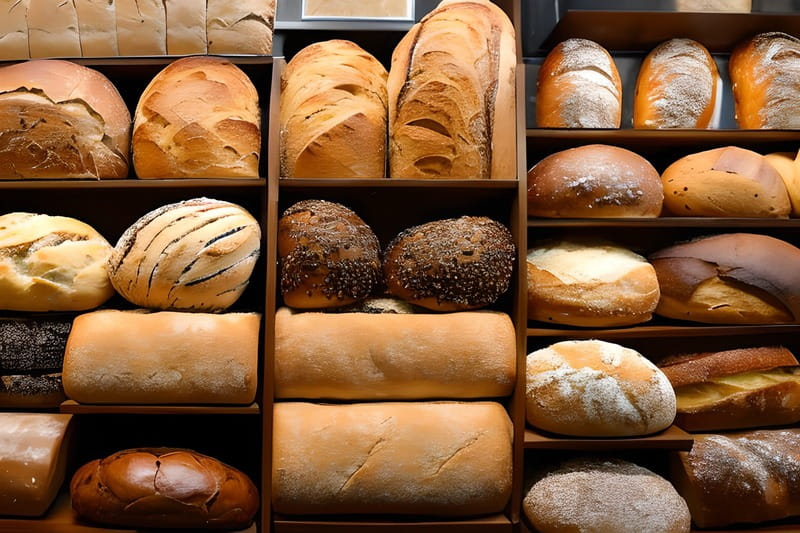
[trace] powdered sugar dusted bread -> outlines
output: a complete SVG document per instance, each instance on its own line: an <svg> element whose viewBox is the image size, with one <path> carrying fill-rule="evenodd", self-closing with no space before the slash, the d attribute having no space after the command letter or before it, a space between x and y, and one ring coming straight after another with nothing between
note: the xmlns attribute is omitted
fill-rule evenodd
<svg viewBox="0 0 800 533"><path fill-rule="evenodd" d="M597 340L563 341L533 352L527 356L526 419L532 426L555 433L576 436L610 437L643 435L660 431L671 425L676 413L675 395L668 379L654 364L635 351L616 344Z"/></svg>

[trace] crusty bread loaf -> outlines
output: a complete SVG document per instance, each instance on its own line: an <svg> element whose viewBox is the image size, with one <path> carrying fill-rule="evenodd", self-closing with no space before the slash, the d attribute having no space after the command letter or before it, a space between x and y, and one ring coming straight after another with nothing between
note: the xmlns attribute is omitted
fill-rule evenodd
<svg viewBox="0 0 800 533"><path fill-rule="evenodd" d="M146 87L140 98L135 112L132 141L133 162L138 178L215 178L258 177L261 141L259 100L257 91L249 77L234 64L223 58L204 56L195 56L178 59L159 72Z"/></svg>
<svg viewBox="0 0 800 533"><path fill-rule="evenodd" d="M26 19L28 31L28 41L30 58L81 57L78 15L73 1L55 2L48 0L28 0Z"/></svg>
<svg viewBox="0 0 800 533"><path fill-rule="evenodd" d="M104 57L115 56L119 54L117 43L115 2L107 0L74 0L78 18L81 53L82 57Z"/></svg>
<svg viewBox="0 0 800 533"><path fill-rule="evenodd" d="M244 528L251 522L259 507L259 495L256 487L246 474L218 460L191 450L166 448L143 448L119 451L103 459L97 459L82 466L74 475L70 484L70 492L73 508L81 519L105 525L150 528L182 528L191 530Z"/></svg>
<svg viewBox="0 0 800 533"><path fill-rule="evenodd" d="M218 311L228 308L239 298L246 288L260 253L261 236L260 226L250 213L236 204L207 198L197 198L161 207L147 213L125 231L117 243L108 261L108 273L112 284L123 297L139 306L163 309Z"/></svg>
<svg viewBox="0 0 800 533"><path fill-rule="evenodd" d="M0 497L0 515L35 516L43 515L57 495L65 476L69 441L71 437L71 415L65 414L29 413L0 413Z"/></svg>
<svg viewBox="0 0 800 533"><path fill-rule="evenodd" d="M652 363L636 351L613 343L595 340L580 341L563 341L530 353L527 358L526 419L534 427L555 433L576 436L610 437L643 435L661 431L672 424L676 412L674 392L666 376Z"/></svg>
<svg viewBox="0 0 800 533"><path fill-rule="evenodd" d="M516 373L516 347L514 326L507 314L489 311L452 313L439 315L421 314L320 313L314 312L296 313L282 307L275 316L275 398L287 398L365 400L385 399L398 400L415 400L437 398L485 398L511 395Z"/></svg>
<svg viewBox="0 0 800 533"><path fill-rule="evenodd" d="M0 8L0 60L5 60L26 59L30 57L28 41L28 30L26 17L29 0L21 0L13 2L4 2Z"/></svg>
<svg viewBox="0 0 800 533"><path fill-rule="evenodd" d="M658 280L653 268L645 258L623 247L596 240L566 240L540 243L528 250L526 265L527 275L528 319L552 323L594 327L613 327L640 323L651 319L660 295Z"/></svg>
<svg viewBox="0 0 800 533"><path fill-rule="evenodd" d="M699 42L684 38L675 38L661 43L646 56L638 73L633 111L633 128L715 128L719 126L722 83L715 62L706 48Z"/></svg>
<svg viewBox="0 0 800 533"><path fill-rule="evenodd" d="M98 71L70 62L59 60L32 60L0 68L0 179L41 178L122 178L128 175L128 156L130 137L130 114L122 98L110 81Z"/></svg>
<svg viewBox="0 0 800 533"><path fill-rule="evenodd" d="M230 313L220 314L103 310L76 316L66 346L63 369L64 390L69 398L82 403L115 404L248 404L254 400L257 385L258 352L260 317L257 313Z"/></svg>
<svg viewBox="0 0 800 533"><path fill-rule="evenodd" d="M582 146L554 153L540 161L527 174L527 197L528 215L554 218L647 217L657 217L661 212L664 195L659 174L647 160L631 151L613 146L596 144Z"/></svg>
<svg viewBox="0 0 800 533"><path fill-rule="evenodd" d="M59 372L40 373L42 372L18 373L0 376L0 408L9 409L55 409L66 399L62 384L62 375L59 368Z"/></svg>
<svg viewBox="0 0 800 533"><path fill-rule="evenodd" d="M679 452L673 455L671 480L687 503L694 523L701 528L716 528L739 523L757 523L800 514L800 428L779 430L763 430L724 435L694 434L694 444L690 452Z"/></svg>
<svg viewBox="0 0 800 533"><path fill-rule="evenodd" d="M543 128L619 128L621 121L621 107L622 91L621 80L614 60L605 48L590 40L573 37L560 43L548 53L540 68L537 83L536 106L536 126Z"/></svg>
<svg viewBox="0 0 800 533"><path fill-rule="evenodd" d="M661 175L664 192L664 207L672 214L678 216L758 217L787 217L791 211L791 204L784 180L772 164L763 156L750 150L729 146L688 155L672 163Z"/></svg>
<svg viewBox="0 0 800 533"><path fill-rule="evenodd" d="M624 460L582 457L566 461L539 474L533 481L523 501L523 512L539 533L582 532L607 532L688 533L690 529L690 514L686 503L667 480L647 469Z"/></svg>
<svg viewBox="0 0 800 533"><path fill-rule="evenodd" d="M507 15L490 0L444 0L407 33L394 50L388 82L389 104L389 176L395 178L516 179L516 140L515 69L517 64L514 28Z"/></svg>
<svg viewBox="0 0 800 533"><path fill-rule="evenodd" d="M288 402L275 404L273 428L272 499L274 512L290 514L386 514L464 516L501 512L510 498L512 472L512 424L503 406L491 402L379 403L332 405Z"/></svg>
<svg viewBox="0 0 800 533"><path fill-rule="evenodd" d="M227 0L206 0L206 31L209 54L258 54L271 55L272 51L273 34L276 0L241 0L233 3Z"/></svg>
<svg viewBox="0 0 800 533"><path fill-rule="evenodd" d="M775 168L782 179L787 191L792 208L791 215L795 217L800 217L800 161L795 152L778 152L764 155L765 160Z"/></svg>
<svg viewBox="0 0 800 533"><path fill-rule="evenodd" d="M741 129L800 129L800 114L797 110L800 105L800 39L778 31L759 34L737 45L731 54L728 64L734 99L736 121Z"/></svg>
<svg viewBox="0 0 800 533"><path fill-rule="evenodd" d="M114 294L105 265L112 250L111 245L95 230L86 223L67 217L15 212L0 216L0 309L20 311L63 311L91 309L100 305Z"/></svg>
<svg viewBox="0 0 800 533"><path fill-rule="evenodd" d="M119 54L124 56L163 55L167 54L166 37L166 23L165 2L161 0L115 0L116 31Z"/></svg>
<svg viewBox="0 0 800 533"><path fill-rule="evenodd" d="M666 317L703 322L730 324L747 324L796 322L800 317L800 250L789 243L766 235L739 233L733 233L700 238L688 243L674 245L650 255L649 259L656 271L661 293L656 313Z"/></svg>

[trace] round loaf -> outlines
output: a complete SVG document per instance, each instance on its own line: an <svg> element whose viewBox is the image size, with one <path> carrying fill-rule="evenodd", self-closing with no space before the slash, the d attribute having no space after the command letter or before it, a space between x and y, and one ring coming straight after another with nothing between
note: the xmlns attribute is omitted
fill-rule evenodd
<svg viewBox="0 0 800 533"><path fill-rule="evenodd" d="M104 525L148 528L239 529L248 527L259 507L259 496L256 487L247 475L215 459L191 450L166 448L125 449L102 459L97 459L80 467L71 479L70 492L73 508L79 517L88 521Z"/></svg>
<svg viewBox="0 0 800 533"><path fill-rule="evenodd" d="M118 241L108 262L108 269L112 284L122 296L138 306L162 309L208 311L218 311L226 309L236 301L245 289L260 253L261 233L258 223L246 210L236 204L205 198L197 198L164 206L146 214L126 230Z"/></svg>
<svg viewBox="0 0 800 533"><path fill-rule="evenodd" d="M58 60L32 60L0 68L0 179L125 178L128 174L128 156L130 144L130 114L119 92L105 76L94 70L68 61Z"/></svg>
<svg viewBox="0 0 800 533"><path fill-rule="evenodd" d="M257 90L247 75L235 65L225 59L206 56L194 56L178 59L159 72L146 87L139 100L134 116L132 147L134 167L139 178L213 178L258 177L261 142L259 100Z"/></svg>
<svg viewBox="0 0 800 533"><path fill-rule="evenodd" d="M579 532L592 533L612 532L685 533L690 531L690 513L686 502L667 480L647 469L623 460L585 457L566 461L535 482L528 491L523 501L523 513L539 533Z"/></svg>
<svg viewBox="0 0 800 533"><path fill-rule="evenodd" d="M594 327L613 327L640 323L651 319L659 299L659 287L655 271L645 258L625 248L598 241L556 241L536 246L527 252L527 274L528 318L553 323Z"/></svg>
<svg viewBox="0 0 800 533"><path fill-rule="evenodd" d="M75 219L67 217L16 212L0 216L0 309L19 311L71 311L91 309L107 301L114 293L105 265L112 251L111 245L91 226Z"/></svg>
<svg viewBox="0 0 800 533"><path fill-rule="evenodd" d="M349 208L337 203L320 200L306 200L297 203L285 210L278 223L278 253L280 261L280 288L286 305L296 308L327 308L344 306L368 297L381 281L380 245L377 238L369 226Z"/></svg>
<svg viewBox="0 0 800 533"><path fill-rule="evenodd" d="M758 217L787 217L792 210L786 186L780 174L764 156L749 150L730 146L692 154L678 160L669 166L661 176L664 192L664 206L672 214L678 216Z"/></svg>
<svg viewBox="0 0 800 533"><path fill-rule="evenodd" d="M453 311L480 308L494 303L508 288L512 274L516 251L510 231L503 225L486 217L463 216L457 219L438 220L406 229L394 238L385 251L383 269L389 293L417 305L436 311Z"/></svg>
<svg viewBox="0 0 800 533"><path fill-rule="evenodd" d="M637 352L616 344L597 340L563 341L533 352L527 356L526 419L534 427L554 433L573 436L606 437L638 436L658 432L671 425L676 413L676 398L669 380L654 364Z"/></svg>
<svg viewBox="0 0 800 533"><path fill-rule="evenodd" d="M635 153L625 149L606 145L586 145L555 153L543 159L527 173L527 193L528 215L555 218L647 217L658 217L662 209L663 192L659 174L647 160Z"/></svg>
<svg viewBox="0 0 800 533"><path fill-rule="evenodd" d="M640 68L637 80L633 113L633 128L706 128L719 126L722 83L714 60L703 45L691 39L676 38L661 43L646 56Z"/></svg>
<svg viewBox="0 0 800 533"><path fill-rule="evenodd" d="M572 38L559 43L547 56L540 68L537 83L536 112L537 126L543 128L619 128L621 121L622 84L615 62L606 49L594 42L586 39Z"/></svg>

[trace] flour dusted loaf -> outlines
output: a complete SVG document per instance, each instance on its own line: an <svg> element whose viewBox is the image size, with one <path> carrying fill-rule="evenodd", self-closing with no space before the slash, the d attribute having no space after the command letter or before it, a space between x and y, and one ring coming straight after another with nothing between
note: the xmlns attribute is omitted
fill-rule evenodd
<svg viewBox="0 0 800 533"><path fill-rule="evenodd" d="M119 92L105 76L94 70L71 62L59 60L33 60L0 67L0 179L123 178L128 175L128 155L130 143L130 114ZM57 16L49 12L48 17Z"/></svg>
<svg viewBox="0 0 800 533"><path fill-rule="evenodd" d="M272 500L274 512L301 515L330 514L393 514L447 516L467 516L501 512L510 498L512 472L512 424L501 404L490 402L378 403L333 405L287 402L274 405L272 480Z"/></svg>
<svg viewBox="0 0 800 533"><path fill-rule="evenodd" d="M676 411L675 395L668 379L656 366L636 351L616 344L597 340L564 341L530 353L527 358L526 420L535 427L555 433L576 436L611 437L645 435L665 429L672 424Z"/></svg>
<svg viewBox="0 0 800 533"><path fill-rule="evenodd" d="M217 178L258 177L261 142L261 122L258 93L249 77L235 65L226 59L207 56L184 57L173 62L156 75L145 89L139 100L134 116L132 147L134 167L139 178Z"/></svg>
<svg viewBox="0 0 800 533"><path fill-rule="evenodd" d="M511 395L516 373L516 350L515 331L508 314L490 311L436 314L345 312L341 313L295 312L283 307L275 316L275 398L287 398L369 400L379 399L412 400L431 398L485 398Z"/></svg>
<svg viewBox="0 0 800 533"><path fill-rule="evenodd" d="M394 50L388 81L389 107L389 176L395 178L516 179L516 141L515 86L516 53L514 28L503 10L489 0L444 0L408 32Z"/></svg>
<svg viewBox="0 0 800 533"><path fill-rule="evenodd" d="M282 76L280 113L281 153L281 176L293 178L385 178L387 119L387 72L381 63L370 54L352 42L344 40L330 40L312 44L298 52L288 64Z"/></svg>
<svg viewBox="0 0 800 533"><path fill-rule="evenodd" d="M276 0L242 0L235 2L230 2L226 0L206 0L206 31L209 54L256 54L271 55L272 49Z"/></svg>
<svg viewBox="0 0 800 533"><path fill-rule="evenodd" d="M228 308L236 301L246 288L260 253L261 231L258 223L248 211L233 203L206 198L197 198L164 206L146 214L126 230L118 241L108 262L108 270L111 281L119 293L134 304L144 307L179 310L218 311Z"/></svg>
<svg viewBox="0 0 800 533"><path fill-rule="evenodd" d="M254 484L246 474L216 459L192 450L175 448L140 448L123 450L85 464L74 475L69 486L73 509L81 519L104 525L149 528L179 528L192 530L245 528L251 523L259 507L259 494Z"/></svg>
<svg viewBox="0 0 800 533"><path fill-rule="evenodd" d="M110 404L247 404L253 401L257 386L258 351L260 316L255 313L228 313L222 314L104 310L76 316L66 347L63 368L64 389L68 397L82 403Z"/></svg>

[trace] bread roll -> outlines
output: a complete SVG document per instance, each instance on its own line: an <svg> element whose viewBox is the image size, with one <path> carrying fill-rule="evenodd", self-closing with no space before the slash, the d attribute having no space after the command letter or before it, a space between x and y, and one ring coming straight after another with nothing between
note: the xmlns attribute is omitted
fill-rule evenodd
<svg viewBox="0 0 800 533"><path fill-rule="evenodd" d="M664 194L659 174L648 161L634 152L613 146L595 144L582 146L554 153L540 161L527 174L527 195L528 215L555 218L650 217L658 217L661 211Z"/></svg>
<svg viewBox="0 0 800 533"><path fill-rule="evenodd" d="M47 316L8 318L0 319L0 371L61 370L65 345L71 326L71 316Z"/></svg>
<svg viewBox="0 0 800 533"><path fill-rule="evenodd" d="M280 261L280 288L286 305L296 308L312 309L344 306L365 298L381 283L381 268L379 242L370 227L350 209L340 204L321 200L306 200L294 204L284 211L278 223L278 253Z"/></svg>
<svg viewBox="0 0 800 533"><path fill-rule="evenodd" d="M272 55L273 30L275 14L276 0L247 0L232 2L225 0L206 0L206 31L209 54L259 54Z"/></svg>
<svg viewBox="0 0 800 533"><path fill-rule="evenodd" d="M444 0L407 33L394 50L388 82L389 104L389 176L395 178L516 179L516 109L515 100L516 52L514 27L503 10L489 0Z"/></svg>
<svg viewBox="0 0 800 533"><path fill-rule="evenodd" d="M302 515L333 514L393 514L447 516L452 517L501 512L510 498L512 469L512 423L502 406L493 402L387 403L324 405L291 402L275 404L273 427L272 504L275 512Z"/></svg>
<svg viewBox="0 0 800 533"><path fill-rule="evenodd" d="M95 70L70 62L58 60L32 60L0 68L0 179L40 178L45 179L76 178L125 178L128 173L128 154L130 138L130 114L118 91L105 76Z"/></svg>
<svg viewBox="0 0 800 533"><path fill-rule="evenodd" d="M540 68L537 81L536 112L537 126L541 128L619 128L621 121L621 107L622 91L621 80L614 60L604 47L588 39L572 38L560 43L548 53Z"/></svg>
<svg viewBox="0 0 800 533"><path fill-rule="evenodd" d="M115 2L107 0L73 0L78 18L81 53L82 57L110 57L119 55L117 42Z"/></svg>
<svg viewBox="0 0 800 533"><path fill-rule="evenodd" d="M791 205L785 184L780 175L764 156L749 150L730 146L688 155L676 161L667 168L661 176L664 190L664 206L672 214L678 216L758 217L787 217L791 211Z"/></svg>
<svg viewBox="0 0 800 533"><path fill-rule="evenodd" d="M510 231L503 225L487 217L463 216L456 219L439 220L408 228L396 236L389 244L384 253L383 266L388 292L411 303L436 311L454 311L480 308L493 304L509 287L516 254L516 248Z"/></svg>
<svg viewBox="0 0 800 533"><path fill-rule="evenodd" d="M400 400L416 400L430 398L484 398L511 395L516 373L516 344L514 327L508 315L491 311L454 313L439 315L422 314L318 313L312 312L294 313L286 307L278 310L275 320L275 398L289 398L363 400L387 399Z"/></svg>
<svg viewBox="0 0 800 533"><path fill-rule="evenodd" d="M778 31L759 34L737 45L731 54L728 64L734 99L736 120L740 129L800 129L800 59L800 39Z"/></svg>
<svg viewBox="0 0 800 533"><path fill-rule="evenodd" d="M69 398L81 403L114 404L248 404L254 400L257 386L260 315L253 313L231 313L221 314L103 310L76 316L66 347L63 370L64 390Z"/></svg>
<svg viewBox="0 0 800 533"><path fill-rule="evenodd" d="M191 450L167 448L142 448L123 450L102 459L97 459L84 465L74 474L70 486L72 505L79 518L104 525L152 528L229 529L248 527L259 507L259 495L256 487L246 474L213 458Z"/></svg>
<svg viewBox="0 0 800 533"><path fill-rule="evenodd" d="M0 413L0 515L35 516L43 515L56 497L64 479L67 460L68 444L71 437L71 425L72 415L64 414L29 413Z"/></svg>
<svg viewBox="0 0 800 533"><path fill-rule="evenodd" d="M589 240L566 240L541 243L528 250L526 265L527 276L528 318L553 323L592 327L614 327L635 324L650 320L660 297L658 281L654 269L645 258L623 247L599 241Z"/></svg>
<svg viewBox="0 0 800 533"><path fill-rule="evenodd" d="M582 457L565 461L534 481L523 500L523 512L539 533L554 533L570 531L583 532L607 532L690 533L690 514L686 503L667 480L647 469L624 460Z"/></svg>
<svg viewBox="0 0 800 533"><path fill-rule="evenodd" d="M161 0L115 0L116 29L119 54L125 56L166 55L167 51L166 40L166 23L165 2Z"/></svg>
<svg viewBox="0 0 800 533"><path fill-rule="evenodd" d="M79 26L77 12L73 1L66 1L60 2L49 0L28 0L26 19L28 30L28 41L30 58L75 57L81 57L81 49L79 35ZM4 77L0 73L0 78Z"/></svg>
<svg viewBox="0 0 800 533"><path fill-rule="evenodd" d="M735 233L700 238L691 242L666 248L651 255L649 259L657 274L661 293L656 313L665 317L720 324L760 324L796 322L800 315L800 250L788 243L766 235Z"/></svg>
<svg viewBox="0 0 800 533"><path fill-rule="evenodd" d="M138 178L215 178L258 177L261 141L259 97L256 89L246 74L226 59L206 56L180 58L159 72L147 86L139 100L135 113L132 142L133 162Z"/></svg>
<svg viewBox="0 0 800 533"><path fill-rule="evenodd" d="M0 408L49 409L56 408L66 399L62 384L62 375L59 368L59 372L44 373L34 372L22 374L18 373L6 375L0 375Z"/></svg>
<svg viewBox="0 0 800 533"><path fill-rule="evenodd" d="M288 64L282 76L280 113L281 129L281 176L293 178L383 178L385 173L387 114L386 70L377 59L352 42L343 40L331 40L312 44L298 52Z"/></svg>
<svg viewBox="0 0 800 533"><path fill-rule="evenodd" d="M535 427L555 433L574 436L609 437L634 436L649 434L663 430L672 424L676 411L675 395L668 379L656 366L636 351L612 343L595 340L581 341L562 341L527 355L526 420Z"/></svg>
<svg viewBox="0 0 800 533"><path fill-rule="evenodd" d="M691 39L675 38L661 43L646 56L638 73L633 111L633 128L693 128L702 129L719 127L722 82L713 58L703 45Z"/></svg>
<svg viewBox="0 0 800 533"><path fill-rule="evenodd" d="M220 311L228 308L236 301L246 288L260 253L261 231L258 223L249 212L236 204L205 198L197 198L167 205L145 214L124 232L117 243L108 262L108 270L111 282L121 295L136 305L161 309L209 311Z"/></svg>
<svg viewBox="0 0 800 533"><path fill-rule="evenodd" d="M800 515L800 466L800 428L780 430L765 430L723 435L694 435L694 444L690 452L679 452L674 456L671 479L687 503L694 523L701 528L716 528L738 523L756 523L792 516Z"/></svg>
<svg viewBox="0 0 800 533"><path fill-rule="evenodd" d="M21 1L7 2L0 6L0 42L0 60L7 60L26 59L30 57L28 38L28 32L26 16L29 0L19 0Z"/></svg>
<svg viewBox="0 0 800 533"><path fill-rule="evenodd" d="M765 160L773 166L777 171L782 179L787 191L792 208L791 215L795 217L800 217L800 161L797 160L797 154L793 152L778 152L764 155Z"/></svg>

